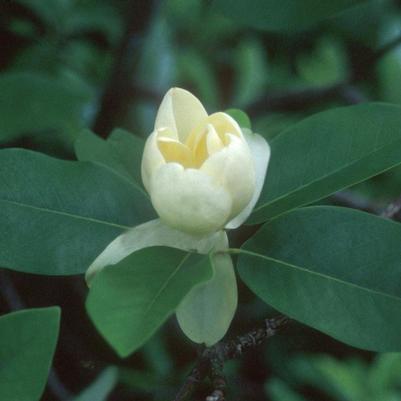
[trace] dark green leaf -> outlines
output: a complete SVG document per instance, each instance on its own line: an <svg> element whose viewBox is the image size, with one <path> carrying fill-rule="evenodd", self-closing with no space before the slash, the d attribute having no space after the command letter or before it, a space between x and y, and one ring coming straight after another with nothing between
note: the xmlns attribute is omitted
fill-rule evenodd
<svg viewBox="0 0 401 401"><path fill-rule="evenodd" d="M289 128L271 142L271 159L263 191L249 222L261 222L295 208L321 199L337 191L372 177L401 163L401 107L393 105L373 103L335 109L323 112L306 119Z"/></svg>
<svg viewBox="0 0 401 401"><path fill-rule="evenodd" d="M117 264L103 270L94 278L86 304L88 312L98 330L113 347L121 357L125 357L137 349L146 342L163 322L172 314L184 297L194 285L211 278L212 268L208 256L196 254L190 254L173 248L157 247L149 247L133 253Z"/></svg>
<svg viewBox="0 0 401 401"><path fill-rule="evenodd" d="M279 1L273 0L252 0L244 1L214 0L214 7L226 16L244 25L270 31L289 32L303 30L311 27L321 20L326 19L367 0L333 0L329 1L313 0L283 0Z"/></svg>
<svg viewBox="0 0 401 401"><path fill-rule="evenodd" d="M232 104L243 108L262 97L267 91L267 85L271 79L271 75L269 70L269 66L267 62L266 50L261 39L254 36L242 38L236 47L233 57L235 74L233 78L233 97Z"/></svg>
<svg viewBox="0 0 401 401"><path fill-rule="evenodd" d="M102 139L88 130L83 131L79 136L75 142L75 150L78 160L83 161L90 161L98 163L110 168L123 177L137 185L142 183L141 174L141 162L144 145L144 141L140 138L122 129L115 129L106 141Z"/></svg>
<svg viewBox="0 0 401 401"><path fill-rule="evenodd" d="M148 200L143 193L104 167L85 162L76 162L57 160L38 153L19 149L0 150L0 266L20 271L43 274L65 275L83 273L94 259L112 240L126 229L153 218L154 214Z"/></svg>
<svg viewBox="0 0 401 401"><path fill-rule="evenodd" d="M23 136L48 135L49 131L65 136L63 140L71 144L77 130L83 127L84 123L83 112L83 107L90 99L90 93L86 87L71 86L61 80L34 73L17 72L19 73L5 73L0 76L0 142L8 141Z"/></svg>
<svg viewBox="0 0 401 401"><path fill-rule="evenodd" d="M58 307L38 309L30 309L8 314L0 317L0 399L6 401L38 401L42 395L47 379L58 337L60 314Z"/></svg>
<svg viewBox="0 0 401 401"><path fill-rule="evenodd" d="M246 242L239 260L239 271L242 278L253 291L266 302L280 311L302 322L326 333L346 343L362 348L379 351L401 351L401 279L401 260L400 256L401 224L365 213L344 208L328 207L310 207L288 213L264 225L253 238Z"/></svg>

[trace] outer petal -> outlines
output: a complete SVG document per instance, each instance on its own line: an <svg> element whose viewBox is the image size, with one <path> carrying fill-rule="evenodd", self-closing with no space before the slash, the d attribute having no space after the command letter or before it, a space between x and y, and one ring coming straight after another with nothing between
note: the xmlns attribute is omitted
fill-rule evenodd
<svg viewBox="0 0 401 401"><path fill-rule="evenodd" d="M230 325L237 306L237 287L235 274L233 264L229 254L217 253L210 256L214 271L214 275L211 280L196 286L188 293L179 306L176 311L177 320L181 328L188 337L193 341L199 343L205 343L208 347L219 341L226 333Z"/></svg>
<svg viewBox="0 0 401 401"><path fill-rule="evenodd" d="M243 210L250 201L255 191L255 170L252 158L251 153L245 140L234 135L228 134L229 145L210 156L203 164L199 170L207 174L213 179L217 186L222 186L229 192L233 202L231 212L229 218L231 219Z"/></svg>
<svg viewBox="0 0 401 401"><path fill-rule="evenodd" d="M86 273L86 280L89 285L93 277L105 267L115 264L127 256L134 252L147 247L156 246L167 246L189 251L195 251L199 253L205 254L216 247L216 244L220 244L227 240L226 234L223 230L201 238L174 229L163 224L160 219L156 219L135 227L122 234L112 241L94 261L88 269Z"/></svg>
<svg viewBox="0 0 401 401"><path fill-rule="evenodd" d="M207 118L207 113L200 101L196 97L186 90L179 88L172 88L165 95L159 108L156 118L155 125L155 129L164 128L166 127L171 128L176 135L180 142L184 143L191 130Z"/></svg>
<svg viewBox="0 0 401 401"><path fill-rule="evenodd" d="M193 169L185 169L180 165L176 163L169 163L164 165L155 172L152 178L150 194L152 203L160 217L164 222L172 227L182 231L197 235L204 235L221 229L225 224L230 215L232 208L232 202L230 194L226 191L224 187L216 185L210 177L202 171Z"/></svg>
<svg viewBox="0 0 401 401"><path fill-rule="evenodd" d="M158 132L154 131L147 139L145 145L142 159L141 168L142 181L148 193L149 193L150 189L151 176L155 170L165 163L165 161L159 149L157 141L158 136Z"/></svg>
<svg viewBox="0 0 401 401"><path fill-rule="evenodd" d="M256 181L255 190L251 200L243 210L227 224L225 228L234 229L242 225L249 216L258 200L263 187L271 152L270 147L266 140L262 136L253 133L247 129L243 129L243 134L247 142L252 155L256 176Z"/></svg>

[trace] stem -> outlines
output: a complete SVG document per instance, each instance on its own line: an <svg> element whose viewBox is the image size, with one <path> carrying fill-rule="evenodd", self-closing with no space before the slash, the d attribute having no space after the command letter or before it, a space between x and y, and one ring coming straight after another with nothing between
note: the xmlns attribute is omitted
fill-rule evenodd
<svg viewBox="0 0 401 401"><path fill-rule="evenodd" d="M191 372L185 381L173 401L184 401L209 374L212 378L214 389L213 393L208 397L207 401L223 401L226 386L224 377L222 373L223 367L226 361L240 357L245 352L259 345L269 338L273 336L289 322L289 318L283 315L279 315L274 318L266 319L258 328L237 337L230 341L224 342L220 342L211 347L204 349Z"/></svg>

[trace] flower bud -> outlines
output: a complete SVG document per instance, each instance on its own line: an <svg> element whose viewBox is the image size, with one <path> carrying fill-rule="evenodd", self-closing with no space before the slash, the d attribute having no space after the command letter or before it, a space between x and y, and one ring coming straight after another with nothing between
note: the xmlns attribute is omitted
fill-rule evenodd
<svg viewBox="0 0 401 401"><path fill-rule="evenodd" d="M152 203L160 217L167 225L190 234L205 235L219 230L225 227L230 228L238 227L248 217L260 194L263 183L270 154L270 148L263 138L249 132L243 132L234 119L225 113L219 112L209 115L198 99L186 90L174 88L167 92L158 110L154 130L146 141L142 162L142 177L144 185L151 198Z"/></svg>

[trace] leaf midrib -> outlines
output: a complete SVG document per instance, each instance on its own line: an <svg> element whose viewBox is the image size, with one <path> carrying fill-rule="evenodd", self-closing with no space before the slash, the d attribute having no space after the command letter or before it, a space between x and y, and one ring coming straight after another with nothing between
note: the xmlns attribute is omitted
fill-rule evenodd
<svg viewBox="0 0 401 401"><path fill-rule="evenodd" d="M153 298L152 298L147 306L144 311L144 315L146 316L146 315L150 310L156 302L158 299L166 289L174 277L178 272L189 257L190 253L188 252L173 271L168 277L166 281L162 284L157 292Z"/></svg>
<svg viewBox="0 0 401 401"><path fill-rule="evenodd" d="M398 302L401 302L401 298L393 295L384 293L380 291L361 286L360 285L345 281L341 279L318 272L310 270L306 268L283 261L261 254L240 248L239 253L247 254L247 255L264 259L278 264L290 269L294 269L323 278L330 281L331 280L346 286L356 288L362 291L392 299Z"/></svg>
<svg viewBox="0 0 401 401"><path fill-rule="evenodd" d="M88 160L85 162L89 162L100 166L107 169L110 172L117 176L121 179L123 180L134 189L138 191L143 195L149 200L150 200L150 196L149 195L140 185L135 179L134 177L130 175L123 163L118 159L111 155L112 159L123 169L127 175L124 174L119 171L111 166L100 161L93 160Z"/></svg>
<svg viewBox="0 0 401 401"><path fill-rule="evenodd" d="M1 202L5 203L20 207L32 209L41 212L55 214L66 217L84 221L92 223L106 225L112 227L123 229L128 229L131 227L123 225L89 217L74 214L53 209L41 207L20 202L13 201L2 199L0 199L0 204Z"/></svg>

